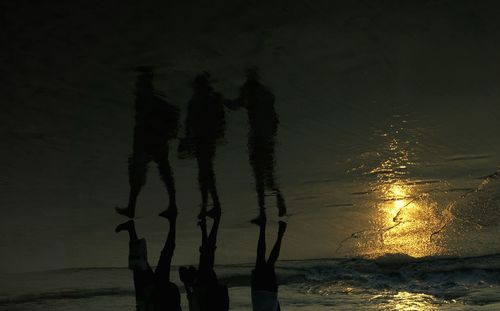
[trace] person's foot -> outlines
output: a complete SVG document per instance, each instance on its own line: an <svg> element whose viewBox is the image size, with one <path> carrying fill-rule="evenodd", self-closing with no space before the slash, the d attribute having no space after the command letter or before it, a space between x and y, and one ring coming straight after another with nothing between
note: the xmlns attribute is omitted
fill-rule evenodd
<svg viewBox="0 0 500 311"><path fill-rule="evenodd" d="M206 216L213 219L217 218L221 216L221 210L220 205L219 207L215 207L206 212Z"/></svg>
<svg viewBox="0 0 500 311"><path fill-rule="evenodd" d="M287 223L283 221L279 221L279 223L278 234L282 235L286 231L287 225Z"/></svg>
<svg viewBox="0 0 500 311"><path fill-rule="evenodd" d="M281 193L276 194L277 204L278 209L279 217L282 217L286 215L287 214L287 210L284 199Z"/></svg>
<svg viewBox="0 0 500 311"><path fill-rule="evenodd" d="M118 225L115 229L116 234L117 233L121 231L128 231L132 229L134 225L134 221L132 220L130 220L128 221Z"/></svg>
<svg viewBox="0 0 500 311"><path fill-rule="evenodd" d="M123 208L116 206L115 209L118 214L125 216L129 218L134 218L135 214L135 212L133 210L128 207Z"/></svg>
<svg viewBox="0 0 500 311"><path fill-rule="evenodd" d="M267 221L267 220L266 216L264 212L260 212L258 216L250 221L252 222L250 223L260 226L265 226Z"/></svg>
<svg viewBox="0 0 500 311"><path fill-rule="evenodd" d="M177 213L177 208L175 207L170 206L169 208L164 211L160 213L159 212L159 216L167 219L170 221L175 220L177 217L178 211Z"/></svg>

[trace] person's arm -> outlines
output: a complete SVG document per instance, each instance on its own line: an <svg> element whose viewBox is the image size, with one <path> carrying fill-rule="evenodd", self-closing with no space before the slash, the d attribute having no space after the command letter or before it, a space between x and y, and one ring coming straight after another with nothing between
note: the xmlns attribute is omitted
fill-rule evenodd
<svg viewBox="0 0 500 311"><path fill-rule="evenodd" d="M245 101L238 97L238 98L232 100L230 99L224 99L223 102L224 106L231 110L237 110L242 107L244 107L246 106Z"/></svg>
<svg viewBox="0 0 500 311"><path fill-rule="evenodd" d="M223 102L224 106L225 106L231 110L236 110L243 107L247 107L248 101L244 87L240 90L240 94L237 98L230 100L232 99L229 99L223 98Z"/></svg>
<svg viewBox="0 0 500 311"><path fill-rule="evenodd" d="M196 104L192 102L194 100L191 100L188 104L188 106L186 118L184 124L185 137L189 138L193 138L194 132L193 128L195 123L197 122L196 117L197 111L195 111Z"/></svg>
<svg viewBox="0 0 500 311"><path fill-rule="evenodd" d="M195 118L196 111L194 111L192 100L188 104L187 115L184 121L184 136L180 137L177 149L178 157L180 159L188 159L194 157L193 142L195 133L194 126L197 121Z"/></svg>

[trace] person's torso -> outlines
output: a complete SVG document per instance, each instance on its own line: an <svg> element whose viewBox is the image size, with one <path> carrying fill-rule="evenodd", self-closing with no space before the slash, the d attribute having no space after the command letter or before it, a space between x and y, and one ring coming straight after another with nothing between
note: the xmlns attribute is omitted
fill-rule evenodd
<svg viewBox="0 0 500 311"><path fill-rule="evenodd" d="M179 123L179 109L156 95L151 95L147 96L138 96L136 99L136 112L135 119L136 123L135 127L136 131L152 132L152 134L167 138L172 138L176 137Z"/></svg>
<svg viewBox="0 0 500 311"><path fill-rule="evenodd" d="M275 101L274 95L264 86L258 86L250 89L245 92L246 100L248 101L247 106L247 110L251 136L268 137L275 136L277 132L279 121L279 119L274 107Z"/></svg>
<svg viewBox="0 0 500 311"><path fill-rule="evenodd" d="M222 138L225 133L225 116L224 109L221 98L218 94L212 94L207 97L196 97L191 100L189 104L188 111L187 122L186 127L189 127L194 138L213 139Z"/></svg>

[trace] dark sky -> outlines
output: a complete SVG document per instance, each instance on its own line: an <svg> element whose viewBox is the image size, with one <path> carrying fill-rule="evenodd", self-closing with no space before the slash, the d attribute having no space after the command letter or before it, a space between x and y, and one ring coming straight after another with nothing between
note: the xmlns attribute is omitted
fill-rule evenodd
<svg viewBox="0 0 500 311"><path fill-rule="evenodd" d="M418 140L415 155L422 164L414 173L416 178L436 178L458 186L498 169L500 145L499 133L500 5L494 1L237 1L70 1L16 1L2 3L0 87L2 96L1 131L0 205L3 211L0 221L0 266L3 272L83 266L124 266L127 251L124 240L114 236L113 227L121 220L112 207L125 203L128 189L126 165L132 142L133 116L134 66L153 65L158 73L155 85L169 100L184 110L190 95L189 81L202 70L209 70L217 80L214 88L232 98L244 80L244 69L251 64L259 66L263 82L274 90L277 100L276 107L281 119L277 157L280 182L290 204L292 224L282 258L334 257L338 242L368 222L364 205L356 205L350 194L364 188L362 175L348 174L353 167L374 162L382 147L373 134L390 129L394 116L403 115L413 126L404 139ZM219 149L216 166L224 212L219 254L220 262L248 262L253 258L254 230L247 222L257 209L246 151L247 122L245 113L228 113L228 144ZM198 243L195 219L198 200L195 163L171 157L179 191L179 245L174 262L194 262ZM155 216L168 202L157 173L152 169L139 205L138 227L159 250L166 225Z"/></svg>

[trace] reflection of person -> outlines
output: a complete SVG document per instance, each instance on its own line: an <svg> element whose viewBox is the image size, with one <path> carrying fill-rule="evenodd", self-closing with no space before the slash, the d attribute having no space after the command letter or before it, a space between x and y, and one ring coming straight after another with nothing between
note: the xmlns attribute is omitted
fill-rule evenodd
<svg viewBox="0 0 500 311"><path fill-rule="evenodd" d="M180 279L184 284L189 304L189 311L225 311L229 310L229 299L227 286L220 283L214 270L217 232L220 222L220 215L216 215L209 235L207 234L206 221L205 217L201 218L199 223L202 234L202 241L200 249L200 255L198 269L191 267L181 267L179 270Z"/></svg>
<svg viewBox="0 0 500 311"><path fill-rule="evenodd" d="M157 266L154 273L147 260L147 251L145 239L139 239L135 229L134 221L130 220L116 227L116 232L127 231L130 239L129 246L129 267L133 272L134 283L136 299L136 311L168 310L181 311L179 289L174 283L170 282L170 274L171 262L175 246L176 214L171 214L168 219L170 223L168 235Z"/></svg>
<svg viewBox="0 0 500 311"><path fill-rule="evenodd" d="M279 121L278 115L274 109L275 98L274 94L265 86L261 83L256 69L252 68L247 71L247 79L243 86L241 87L239 97L231 102L227 102L227 106L232 109L236 109L244 106L247 110L250 129L248 136L248 145L250 161L255 179L260 211L260 217L262 217L265 209L265 190L271 190L276 195L279 216L286 216L286 208L284 200L274 176L275 159L274 158L276 138Z"/></svg>
<svg viewBox="0 0 500 311"><path fill-rule="evenodd" d="M266 259L266 246L265 242L266 220L265 214L253 223L259 225L259 234L255 267L252 273L251 295L253 310L256 311L276 311L280 310L280 306L278 298L278 285L275 270L275 264L278 259L282 241L287 225L285 222L281 221L279 223L278 235L275 243L267 260Z"/></svg>
<svg viewBox="0 0 500 311"><path fill-rule="evenodd" d="M214 91L211 85L210 73L204 72L196 76L192 84L193 90L193 96L189 102L187 116L185 122L185 132L186 137L182 139L179 145L179 155L182 157L195 157L197 160L199 173L198 178L202 199L200 218L206 215L212 217L217 214L221 214L221 208L219 198L216 187L216 182L213 162L215 157L216 149L216 145L222 141L225 133L225 118L223 100L222 96ZM209 194L213 203L213 208L207 213L208 198Z"/></svg>
<svg viewBox="0 0 500 311"><path fill-rule="evenodd" d="M170 212L174 213L176 209L175 188L174 180L168 157L169 153L168 140L175 138L177 136L179 112L178 108L168 103L159 96L155 90L153 84L153 70L149 67L138 67L140 73L136 80L135 103L135 123L132 155L129 159L129 178L130 190L128 206L124 208L116 208L117 212L131 218L135 217L135 211L136 201L139 194L146 181L147 165L153 160L157 163L159 172L162 179L165 184L169 197L169 207L163 212L165 217Z"/></svg>

